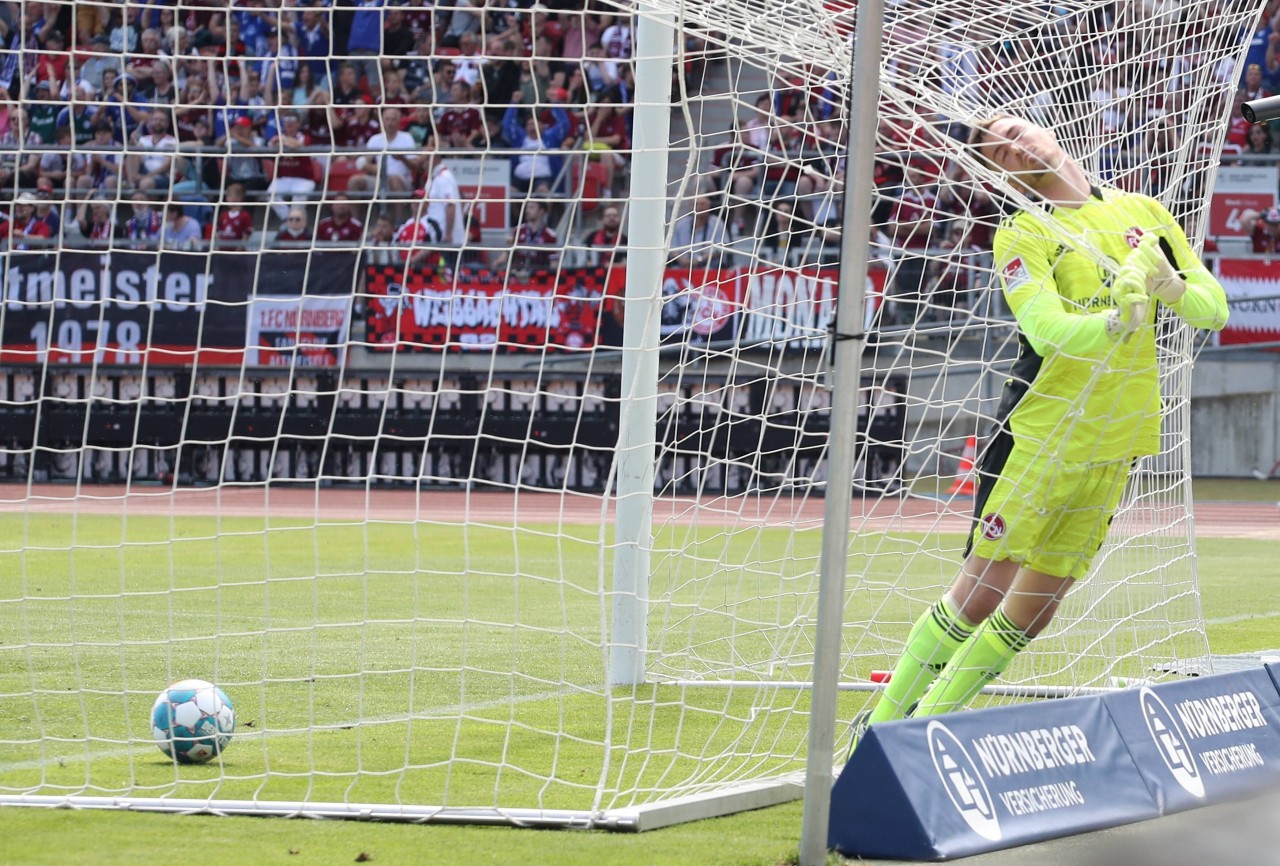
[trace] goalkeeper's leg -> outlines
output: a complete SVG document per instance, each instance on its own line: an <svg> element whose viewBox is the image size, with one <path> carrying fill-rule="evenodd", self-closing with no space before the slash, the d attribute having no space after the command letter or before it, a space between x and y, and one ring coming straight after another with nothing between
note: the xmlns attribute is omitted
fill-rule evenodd
<svg viewBox="0 0 1280 866"><path fill-rule="evenodd" d="M1018 564L1010 561L994 561L971 555L948 592L917 621L908 636L905 651L897 663L883 693L865 721L866 725L903 718L910 714L919 700L961 647L972 640L975 630L1000 603L1017 573Z"/></svg>
<svg viewBox="0 0 1280 866"><path fill-rule="evenodd" d="M1058 577L1024 567L1019 571L1012 590L996 612L984 621L955 653L912 712L917 717L941 714L960 709L976 696L986 684L1000 675L1019 652L1050 622L1062 599L1074 583L1074 579Z"/></svg>

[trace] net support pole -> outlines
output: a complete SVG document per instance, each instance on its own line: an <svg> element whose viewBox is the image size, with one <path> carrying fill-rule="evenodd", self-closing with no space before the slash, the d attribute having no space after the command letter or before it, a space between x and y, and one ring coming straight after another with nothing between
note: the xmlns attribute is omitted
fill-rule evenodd
<svg viewBox="0 0 1280 866"><path fill-rule="evenodd" d="M845 586L861 360L864 344L863 330L874 180L874 165L884 0L863 0L858 5L850 95L845 197L843 205L840 278L835 326L830 331L833 387L828 454L828 478L825 495L806 777L799 866L822 866L826 863L842 641Z"/></svg>
<svg viewBox="0 0 1280 866"><path fill-rule="evenodd" d="M675 32L671 15L656 13L641 2L637 14L634 130L624 311L619 430L616 454L616 497L611 624L609 646L609 680L612 685L632 685L644 682L657 425L658 356L663 277L666 264L666 184L670 129L670 108Z"/></svg>

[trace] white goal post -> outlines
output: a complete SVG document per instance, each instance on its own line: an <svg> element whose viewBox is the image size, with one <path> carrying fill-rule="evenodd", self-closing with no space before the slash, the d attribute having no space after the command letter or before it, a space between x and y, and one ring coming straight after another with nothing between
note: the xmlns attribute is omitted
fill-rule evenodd
<svg viewBox="0 0 1280 866"><path fill-rule="evenodd" d="M0 192L8 215L0 328L0 524L0 804L640 830L785 801L824 784L848 747L847 723L868 704L918 614L953 577L968 528L971 459L987 434L1018 343L989 255L1002 181L963 150L964 126L996 108L1045 123L1099 183L1153 194L1198 238L1237 83L1262 4L1256 0L973 4L970 0L899 0L885 8L879 59L854 80L854 4L843 0L649 0L637 5L508 8L284 6L261 12L123 2L98 19L69 2L45 3L44 19L4 21L45 36L6 49L0 79L15 97L0 155ZM1196 574L1189 468L1189 374L1195 335L1161 321L1162 449L1137 469L1106 547L1057 620L982 699L988 704L1080 693L1207 668ZM148 710L163 687L189 677L215 682L236 706L237 729L226 754L203 766L174 764L153 745ZM807 811L807 858L824 812Z"/></svg>

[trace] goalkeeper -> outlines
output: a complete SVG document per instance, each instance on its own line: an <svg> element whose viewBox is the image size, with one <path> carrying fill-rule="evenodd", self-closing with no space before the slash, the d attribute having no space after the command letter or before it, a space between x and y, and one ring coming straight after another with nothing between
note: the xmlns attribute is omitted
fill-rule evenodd
<svg viewBox="0 0 1280 866"><path fill-rule="evenodd" d="M935 715L962 708L1045 628L1074 582L1084 577L1103 542L1135 458L1157 453L1160 413L1154 322L1157 304L1163 304L1193 327L1220 331L1227 319L1225 291L1194 254L1180 226L1162 205L1148 197L1097 187L1058 143L1052 132L1016 117L1002 115L974 127L968 142L982 160L1002 173L1011 189L1044 204L1043 210L1020 210L1006 217L993 237L994 261L1019 329L1020 353L1003 388L996 431L981 457L972 531L963 564L950 589L913 625L903 654L877 704L855 725L854 746L868 725L909 716ZM1086 241L1095 255L1081 252Z"/></svg>

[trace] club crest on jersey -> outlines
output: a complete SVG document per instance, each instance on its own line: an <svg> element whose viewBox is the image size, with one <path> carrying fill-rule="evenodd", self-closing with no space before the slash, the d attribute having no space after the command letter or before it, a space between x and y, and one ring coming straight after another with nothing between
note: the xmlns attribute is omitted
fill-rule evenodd
<svg viewBox="0 0 1280 866"><path fill-rule="evenodd" d="M1030 280L1030 273L1020 256L1014 258L1004 265L1002 269L1002 275L1008 290L1016 289Z"/></svg>
<svg viewBox="0 0 1280 866"><path fill-rule="evenodd" d="M1144 232L1141 228L1134 226L1128 229L1125 233L1125 240L1131 248L1137 248Z"/></svg>
<svg viewBox="0 0 1280 866"><path fill-rule="evenodd" d="M1006 533L1006 525L1004 520L997 512L983 516L979 522L982 535L985 539L993 541L1000 539Z"/></svg>

